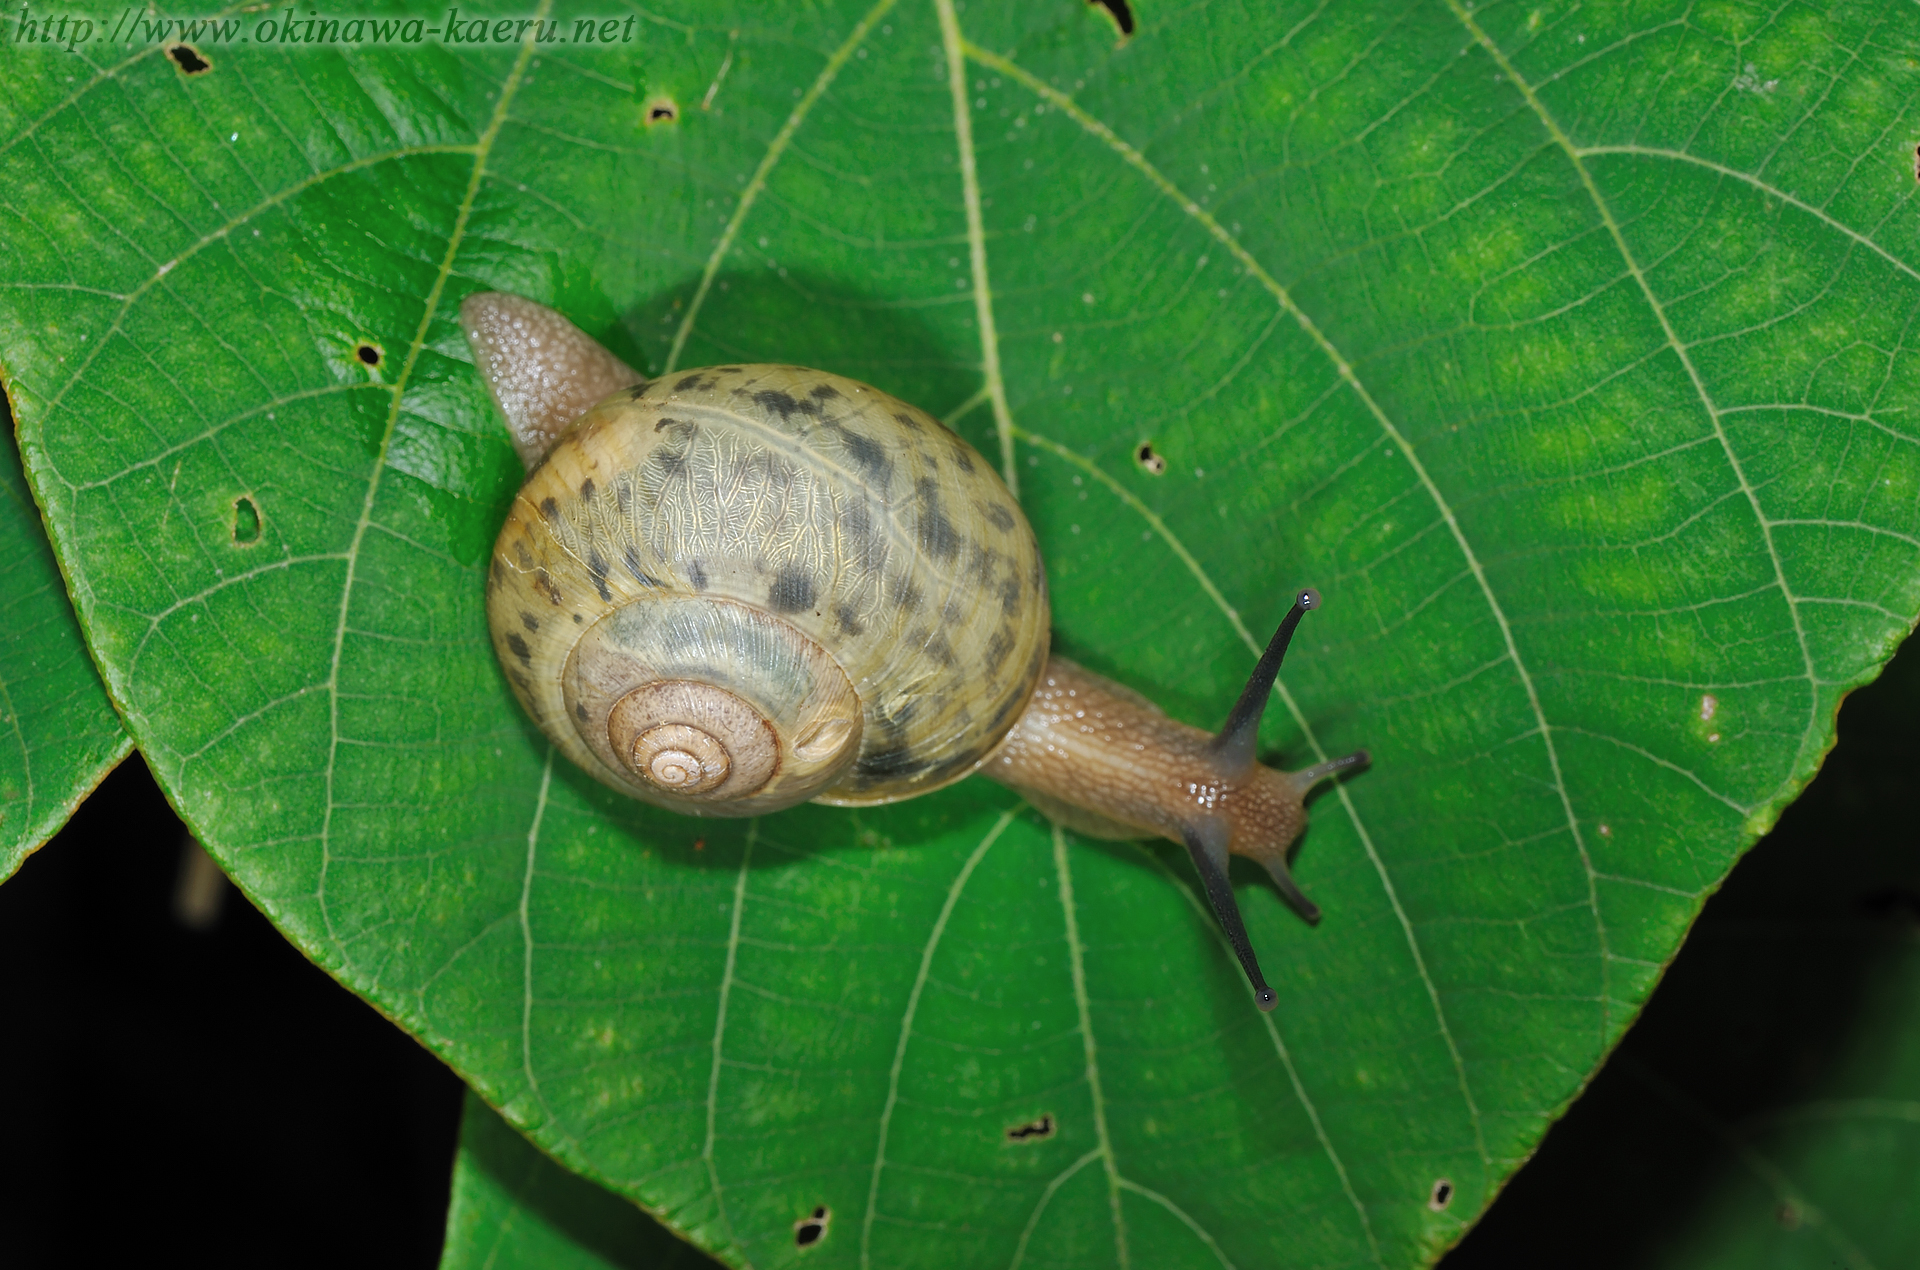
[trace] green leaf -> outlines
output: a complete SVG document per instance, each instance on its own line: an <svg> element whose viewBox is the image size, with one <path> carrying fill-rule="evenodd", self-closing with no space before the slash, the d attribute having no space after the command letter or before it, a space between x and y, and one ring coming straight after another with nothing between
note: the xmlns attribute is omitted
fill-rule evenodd
<svg viewBox="0 0 1920 1270"><path fill-rule="evenodd" d="M1912 1201L1920 1164L1920 860L1913 851L1910 794L1920 749L1920 644L1910 641L1881 680L1848 701L1840 721L1840 742L1819 778L1709 904L1657 995L1601 1075L1446 1266L1447 1270L1534 1264L1628 1265L1696 1270L1887 1268L1920 1264L1920 1210Z"/></svg>
<svg viewBox="0 0 1920 1270"><path fill-rule="evenodd" d="M56 832L85 797L131 749L88 654L13 446L0 444L0 594L3 598L6 637L0 640L0 724L5 740L0 746L0 881L12 876L23 860Z"/></svg>
<svg viewBox="0 0 1920 1270"><path fill-rule="evenodd" d="M536 1267L559 1270L631 1267L635 1270L711 1269L715 1264L690 1245L673 1237L633 1205L570 1173L535 1150L478 1098L469 1092L464 1107L441 1269Z"/></svg>
<svg viewBox="0 0 1920 1270"><path fill-rule="evenodd" d="M1130 41L1080 0L650 10L629 44L271 49L198 38L210 69L190 76L155 50L20 51L4 64L0 329L28 458L100 664L158 778L229 872L306 952L421 1037L542 1147L738 1264L1408 1265L1438 1255L1528 1154L1634 1016L1707 894L1818 765L1841 693L1872 676L1920 611L1913 364L1915 14L1880 7L1379 5L1147 10ZM755 358L810 363L868 380L945 416L1015 475L1050 564L1058 648L1205 725L1222 718L1292 587L1313 582L1328 601L1299 637L1265 741L1289 764L1368 746L1375 768L1320 799L1296 869L1327 920L1307 930L1252 876L1239 890L1281 1004L1259 1016L1174 848L1077 843L980 781L878 812L805 808L754 824L692 822L632 806L553 758L507 696L481 627L481 564L518 472L453 321L460 296L487 287L551 302L646 369ZM798 1253L793 1223L827 1206L827 1237Z"/></svg>

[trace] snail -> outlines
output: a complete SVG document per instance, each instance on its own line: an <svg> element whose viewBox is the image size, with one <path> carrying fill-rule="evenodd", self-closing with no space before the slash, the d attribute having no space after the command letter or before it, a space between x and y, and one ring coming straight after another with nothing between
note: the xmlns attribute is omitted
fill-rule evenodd
<svg viewBox="0 0 1920 1270"><path fill-rule="evenodd" d="M1254 759L1257 728L1291 637L1318 593L1300 590L1218 735L1177 722L1133 691L1049 653L1050 615L1044 567L1030 526L990 463L932 416L879 390L837 375L785 365L735 365L678 371L647 381L554 310L517 296L481 292L463 300L459 320L528 474L497 538L486 582L486 615L494 648L518 702L563 755L609 787L690 815L757 816L810 800L847 807L891 802L940 788L977 771L1014 789L1045 816L1082 835L1115 840L1162 836L1185 845L1262 1010L1274 1007L1227 877L1230 852L1263 864L1288 903L1311 924L1320 913L1292 881L1286 855L1307 823L1303 797L1321 780L1369 762L1364 751L1286 774Z"/></svg>

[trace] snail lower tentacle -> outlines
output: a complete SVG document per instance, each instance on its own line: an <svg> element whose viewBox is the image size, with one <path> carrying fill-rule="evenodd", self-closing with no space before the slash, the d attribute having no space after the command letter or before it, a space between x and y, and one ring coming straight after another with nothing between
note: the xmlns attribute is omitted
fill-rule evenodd
<svg viewBox="0 0 1920 1270"><path fill-rule="evenodd" d="M1266 767L1252 758L1257 730L1287 648L1303 614L1320 603L1316 591L1299 592L1220 733L1213 735L1174 720L1136 694L1063 658L1051 659L1031 703L982 771L1020 792L1050 817L1086 836L1120 839L1159 836L1186 845L1209 901L1264 1010L1277 1000L1262 976L1227 876L1228 854L1251 858L1266 868L1285 901L1309 924L1318 924L1321 912L1294 883L1287 856L1307 824L1303 798L1318 781L1368 761L1364 751L1289 774Z"/></svg>

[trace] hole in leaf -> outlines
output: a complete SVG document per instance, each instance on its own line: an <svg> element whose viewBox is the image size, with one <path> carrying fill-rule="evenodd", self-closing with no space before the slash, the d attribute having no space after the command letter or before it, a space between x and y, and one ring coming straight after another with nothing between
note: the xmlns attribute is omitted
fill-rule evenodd
<svg viewBox="0 0 1920 1270"><path fill-rule="evenodd" d="M1160 475L1165 472L1167 465L1165 458L1154 451L1150 442L1142 442L1135 451L1135 457L1140 466L1151 475Z"/></svg>
<svg viewBox="0 0 1920 1270"><path fill-rule="evenodd" d="M656 97L649 102L646 108L645 122L650 126L672 123L678 119L678 105L670 98Z"/></svg>
<svg viewBox="0 0 1920 1270"><path fill-rule="evenodd" d="M1128 0L1088 0L1096 7L1104 9L1115 24L1123 38L1131 35L1135 29L1135 21Z"/></svg>
<svg viewBox="0 0 1920 1270"><path fill-rule="evenodd" d="M355 354L359 361L369 367L376 367L380 365L383 358L383 353L378 347L363 340L356 348Z"/></svg>
<svg viewBox="0 0 1920 1270"><path fill-rule="evenodd" d="M200 54L198 50L189 44L181 43L168 47L167 54L185 74L192 76L205 73L211 69L211 63Z"/></svg>
<svg viewBox="0 0 1920 1270"><path fill-rule="evenodd" d="M1042 1139L1052 1136L1055 1130L1054 1118L1050 1114L1044 1114L1036 1120L1009 1128L1006 1132L1007 1139L1014 1141L1025 1141L1035 1139Z"/></svg>
<svg viewBox="0 0 1920 1270"><path fill-rule="evenodd" d="M1428 1202L1428 1208L1437 1212L1446 1209L1450 1204L1455 1192L1453 1184L1447 1179L1441 1177L1433 1183Z"/></svg>
<svg viewBox="0 0 1920 1270"><path fill-rule="evenodd" d="M824 1238L830 1218L830 1211L825 1205L814 1208L808 1216L795 1223L795 1243L797 1247L805 1248L816 1244Z"/></svg>
<svg viewBox="0 0 1920 1270"><path fill-rule="evenodd" d="M232 538L236 545L246 546L254 544L260 539L262 531L262 520L257 507L250 497L242 496L234 501Z"/></svg>

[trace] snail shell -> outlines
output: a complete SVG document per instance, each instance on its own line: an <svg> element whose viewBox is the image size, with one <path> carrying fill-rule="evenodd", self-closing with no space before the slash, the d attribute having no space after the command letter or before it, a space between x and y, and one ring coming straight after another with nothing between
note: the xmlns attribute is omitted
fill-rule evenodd
<svg viewBox="0 0 1920 1270"><path fill-rule="evenodd" d="M972 772L1007 733L1033 693L1047 655L1050 619L1044 570L1031 530L1000 479L972 448L925 412L871 387L832 374L788 366L744 365L686 371L618 392L585 412L529 475L495 543L486 609L494 646L522 707L571 760L610 786L677 812L756 816L810 799L846 806L891 801L941 787Z"/></svg>

